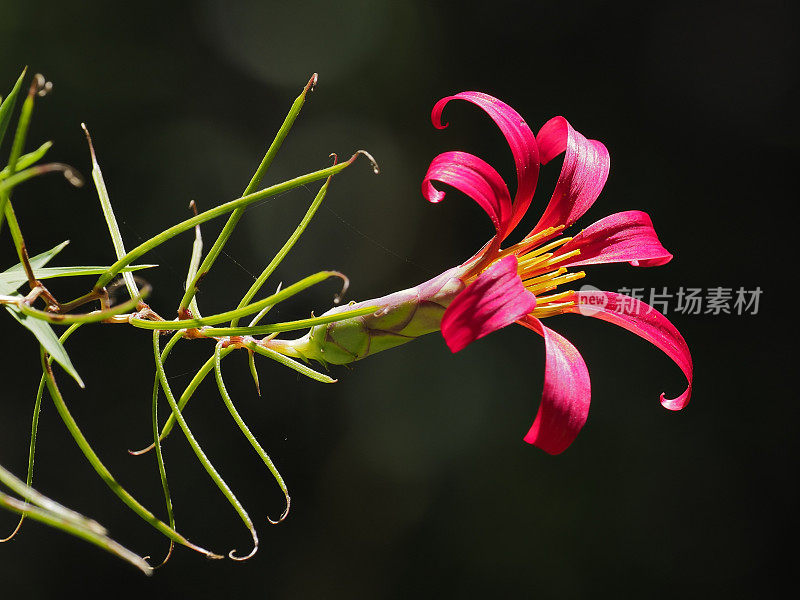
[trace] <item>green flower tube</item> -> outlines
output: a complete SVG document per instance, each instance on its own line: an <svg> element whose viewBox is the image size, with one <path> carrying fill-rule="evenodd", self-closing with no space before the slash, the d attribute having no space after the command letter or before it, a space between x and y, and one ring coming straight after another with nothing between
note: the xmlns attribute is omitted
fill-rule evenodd
<svg viewBox="0 0 800 600"><path fill-rule="evenodd" d="M379 298L333 308L323 316L356 309L365 306L378 306L378 310L373 313L313 327L303 338L292 340L264 339L262 344L285 355L303 359L312 359L324 364L347 364L367 357L378 352L399 346L426 334L439 331L443 314L456 295L465 288L461 278L466 271L466 267L456 267L420 285Z"/></svg>

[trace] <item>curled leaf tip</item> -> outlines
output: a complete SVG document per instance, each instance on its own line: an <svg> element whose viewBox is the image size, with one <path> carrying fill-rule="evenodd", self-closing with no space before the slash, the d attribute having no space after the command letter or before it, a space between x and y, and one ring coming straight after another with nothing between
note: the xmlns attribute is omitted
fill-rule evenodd
<svg viewBox="0 0 800 600"><path fill-rule="evenodd" d="M47 80L41 73L37 73L32 81L30 89L30 95L38 95L40 98L45 96L54 89L52 82Z"/></svg>
<svg viewBox="0 0 800 600"><path fill-rule="evenodd" d="M311 77L308 82L304 88L303 92L305 93L310 91L313 92L317 84L318 80L318 73L313 73Z"/></svg>
<svg viewBox="0 0 800 600"><path fill-rule="evenodd" d="M253 548L250 553L244 556L237 556L236 554L237 550L235 548L228 553L228 557L232 560L240 562L248 560L254 556L257 552L259 547L259 542L258 537L254 529L250 529L253 540Z"/></svg>
<svg viewBox="0 0 800 600"><path fill-rule="evenodd" d="M336 153L334 152L333 152L329 154L329 157L333 159L333 166L335 166L338 162L338 157ZM330 180L330 178L327 179Z"/></svg>
<svg viewBox="0 0 800 600"><path fill-rule="evenodd" d="M331 271L331 275L341 278L343 282L342 288L339 293L334 296L334 304L339 304L344 296L349 287L349 278L345 275L337 271Z"/></svg>
<svg viewBox="0 0 800 600"><path fill-rule="evenodd" d="M155 570L165 566L171 557L174 549L174 541L170 540L168 552L162 562L153 568ZM144 557L146 559L150 557Z"/></svg>
<svg viewBox="0 0 800 600"><path fill-rule="evenodd" d="M64 177L68 180L69 183L75 187L82 187L84 183L82 176L76 171L71 168L66 168L63 172Z"/></svg>
<svg viewBox="0 0 800 600"><path fill-rule="evenodd" d="M21 515L15 528L7 537L0 539L0 543L10 542L17 534L20 530L23 523L25 519L25 514ZM286 512L288 512L288 506L286 510L279 520L274 523L280 522L285 516Z"/></svg>
<svg viewBox="0 0 800 600"><path fill-rule="evenodd" d="M51 172L61 172L66 179L75 187L81 187L84 182L83 177L72 167L66 164L60 163L49 163L34 168L39 175Z"/></svg>
<svg viewBox="0 0 800 600"><path fill-rule="evenodd" d="M285 494L286 502L286 506L283 512L277 520L274 520L269 517L266 518L272 525L277 525L284 521L287 517L289 513L290 509L291 499L288 493Z"/></svg>
<svg viewBox="0 0 800 600"><path fill-rule="evenodd" d="M145 454L153 449L156 445L152 444L147 447L139 450L130 450L130 448L127 452L132 456L139 456Z"/></svg>
<svg viewBox="0 0 800 600"><path fill-rule="evenodd" d="M373 171L376 175L380 173L380 168L377 162L371 154L365 150L361 149L357 150L349 160L348 163L351 164L356 160L359 155L363 155L369 160L372 166Z"/></svg>

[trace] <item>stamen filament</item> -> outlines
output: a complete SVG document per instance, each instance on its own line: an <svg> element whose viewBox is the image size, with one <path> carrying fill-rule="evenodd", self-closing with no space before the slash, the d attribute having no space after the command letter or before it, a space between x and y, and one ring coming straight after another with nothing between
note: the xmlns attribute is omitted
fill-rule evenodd
<svg viewBox="0 0 800 600"><path fill-rule="evenodd" d="M560 226L550 227L534 235L524 239L518 243L499 253L497 258L502 258L510 254L524 254L526 249L533 247L540 241L552 236L552 235L561 231L565 228L565 225L558 225Z"/></svg>
<svg viewBox="0 0 800 600"><path fill-rule="evenodd" d="M585 277L585 272L581 271L580 272L572 273L557 277L544 281L540 284L531 286L527 285L524 287L536 295L552 290L562 284L568 283Z"/></svg>
<svg viewBox="0 0 800 600"><path fill-rule="evenodd" d="M537 306L541 306L545 304L557 302L564 299L569 297L574 294L574 291L570 290L560 293L554 294L549 296L545 296L537 297Z"/></svg>
<svg viewBox="0 0 800 600"><path fill-rule="evenodd" d="M527 256L533 256L542 254L549 251L557 248L565 244L573 239L572 237L564 237L549 243L541 247L535 249L531 252L524 255Z"/></svg>
<svg viewBox="0 0 800 600"><path fill-rule="evenodd" d="M574 301L552 304L541 307L537 306L530 315L536 318L544 318L561 314L568 308L576 304Z"/></svg>
<svg viewBox="0 0 800 600"><path fill-rule="evenodd" d="M549 281L563 274L567 273L567 269L563 267L557 270L540 276L523 280L523 285L526 287L537 284L541 282Z"/></svg>
<svg viewBox="0 0 800 600"><path fill-rule="evenodd" d="M547 253L539 256L527 257L518 262L518 269L530 271L534 267L543 263L549 260L553 257L553 253Z"/></svg>

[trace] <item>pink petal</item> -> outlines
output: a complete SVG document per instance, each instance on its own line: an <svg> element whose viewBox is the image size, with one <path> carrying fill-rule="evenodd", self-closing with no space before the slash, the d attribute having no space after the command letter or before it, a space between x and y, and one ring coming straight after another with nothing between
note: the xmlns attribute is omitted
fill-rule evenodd
<svg viewBox="0 0 800 600"><path fill-rule="evenodd" d="M535 419L524 440L552 454L558 454L564 451L574 440L587 420L591 396L590 378L584 360L576 348L566 339L554 331L544 326L538 319L528 316L519 322L543 336L545 342L546 356L544 386L541 404Z"/></svg>
<svg viewBox="0 0 800 600"><path fill-rule="evenodd" d="M531 234L536 233L546 228L561 225L569 226L589 209L599 195L607 179L610 167L610 158L607 150L601 142L587 139L572 127L564 117L554 117L543 126L536 137L541 153L541 160L544 165L562 152L566 152L556 188L543 215Z"/></svg>
<svg viewBox="0 0 800 600"><path fill-rule="evenodd" d="M654 344L669 356L683 372L687 379L688 385L685 391L676 398L668 400L662 392L660 399L663 406L671 410L680 410L689 403L692 388L693 370L691 355L684 338L665 316L647 304L631 297L611 292L595 291L576 291L576 305L567 311L595 317L624 328Z"/></svg>
<svg viewBox="0 0 800 600"><path fill-rule="evenodd" d="M481 92L468 91L443 98L433 107L431 118L435 128L444 129L448 125L441 121L442 112L446 104L452 99L462 99L479 106L492 118L503 134L513 154L517 177L517 188L513 203L513 214L501 238L506 237L520 221L529 207L535 191L539 169L539 151L536 138L524 120L513 108L496 98Z"/></svg>
<svg viewBox="0 0 800 600"><path fill-rule="evenodd" d="M499 236L508 222L512 212L510 195L504 181L494 168L480 158L465 152L447 152L434 157L422 182L422 194L429 202L438 203L444 198L445 193L434 188L431 181L436 181L450 185L476 201L490 217Z"/></svg>
<svg viewBox="0 0 800 600"><path fill-rule="evenodd" d="M629 261L635 266L656 266L665 264L672 259L672 255L661 245L655 232L650 218L646 213L639 211L627 211L609 215L586 228L554 253L555 257L578 249L581 253L572 259L562 262L559 266L576 266Z"/></svg>
<svg viewBox="0 0 800 600"><path fill-rule="evenodd" d="M445 311L441 325L442 334L451 352L458 352L474 341L494 331L511 324L531 312L536 307L536 297L523 287L521 279L517 273L517 256L509 255L499 261L478 276L473 282L457 295Z"/></svg>

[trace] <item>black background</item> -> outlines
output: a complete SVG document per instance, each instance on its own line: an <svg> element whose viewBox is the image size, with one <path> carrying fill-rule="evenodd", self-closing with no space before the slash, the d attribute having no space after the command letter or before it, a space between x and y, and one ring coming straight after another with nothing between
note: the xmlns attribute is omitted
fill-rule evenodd
<svg viewBox="0 0 800 600"><path fill-rule="evenodd" d="M434 207L421 198L419 184L431 157L456 147L480 154L513 181L511 155L493 124L466 102L448 106L449 129L439 133L429 124L429 109L439 97L471 88L494 94L518 109L535 131L552 115L564 114L579 131L606 144L613 160L609 183L581 226L618 210L645 209L676 259L662 268L596 267L585 281L602 289L718 286L764 290L758 315L669 315L692 349L696 376L692 404L675 414L660 407L657 394L682 391L682 374L661 352L628 333L596 320L565 316L547 322L579 347L592 374L593 402L588 424L568 452L554 458L522 442L540 398L544 356L541 339L517 327L498 332L454 356L435 335L346 368L335 368L339 383L326 387L273 364L260 363L263 396L258 399L241 355L226 360L227 383L244 417L280 467L294 499L289 520L274 528L265 519L282 511L282 495L236 428L209 381L185 412L196 435L258 524L262 549L249 563L210 562L182 548L150 579L93 547L31 522L0 551L0 588L4 597L52 598L65 596L351 598L512 596L562 598L761 595L777 590L791 572L796 511L796 396L788 388L794 335L792 223L787 210L795 201L796 69L796 10L789 2L723 3L490 2L428 3L419 1L94 3L2 0L0 12L0 88L7 93L24 64L55 82L54 93L37 104L28 147L54 139L50 157L91 172L80 122L88 123L128 247L187 217L190 198L204 208L239 196L292 101L314 70L321 79L264 183L273 183L328 164L328 153L368 148L382 165L379 178L362 162L337 177L318 216L268 287L331 267L351 276L350 298L363 299L410 286L464 260L488 238L491 228L479 208L456 194ZM60 379L67 401L88 437L120 481L162 517L164 511L154 459L126 455L149 440L152 355L148 333L108 326L75 335L68 348L88 388ZM36 488L105 524L116 538L139 553L160 557L167 543L122 506L90 469L47 400L42 411ZM114 255L91 184L78 191L51 175L17 190L13 200L33 254L72 239L55 264L111 263ZM203 313L231 309L299 220L316 190L312 186L251 208L198 296ZM248 549L249 536L177 432L164 444L180 532L215 550ZM38 379L37 348L32 338L3 317L0 461L24 477L32 402ZM170 316L180 296L192 239L186 234L148 255L153 308ZM275 319L297 318L328 309L336 286L325 284L272 311ZM212 348L199 342L180 347L168 369L179 389ZM559 172L557 164L543 170L530 218L535 223ZM61 298L82 291L79 282L60 282L52 287ZM16 262L8 234L3 233L2 268ZM0 534L13 528L14 516L1 514ZM203 227L209 245L223 221Z"/></svg>

